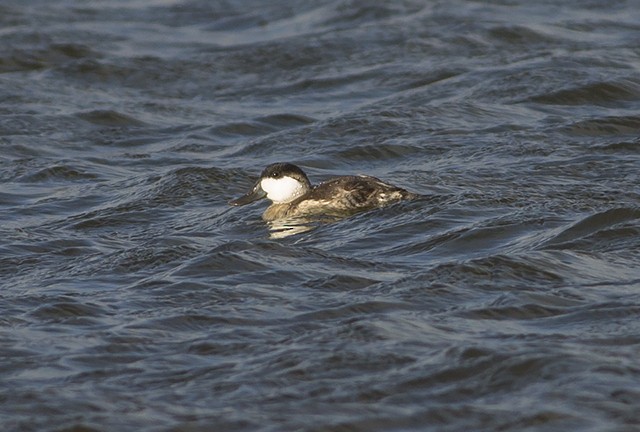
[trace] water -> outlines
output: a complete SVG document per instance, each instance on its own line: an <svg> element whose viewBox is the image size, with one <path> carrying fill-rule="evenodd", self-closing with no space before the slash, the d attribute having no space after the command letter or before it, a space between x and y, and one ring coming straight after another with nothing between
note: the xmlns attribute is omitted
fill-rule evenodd
<svg viewBox="0 0 640 432"><path fill-rule="evenodd" d="M634 1L382 1L70 1L4 1L0 7L0 346L0 421L5 431L426 431L637 430L640 425L640 135L640 10ZM300 164L315 183L338 174L367 173L421 194L425 198L354 216L292 235L278 236L259 218L267 203L232 209L226 202L244 193L267 163L284 160Z"/></svg>

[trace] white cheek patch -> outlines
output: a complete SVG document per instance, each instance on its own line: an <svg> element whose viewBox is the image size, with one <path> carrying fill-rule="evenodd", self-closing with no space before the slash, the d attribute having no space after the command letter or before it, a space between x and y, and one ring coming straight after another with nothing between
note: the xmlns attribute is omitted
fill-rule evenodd
<svg viewBox="0 0 640 432"><path fill-rule="evenodd" d="M290 177L283 177L278 179L266 178L261 180L261 187L267 194L267 198L276 203L286 203L291 201L301 195L304 191L300 182Z"/></svg>

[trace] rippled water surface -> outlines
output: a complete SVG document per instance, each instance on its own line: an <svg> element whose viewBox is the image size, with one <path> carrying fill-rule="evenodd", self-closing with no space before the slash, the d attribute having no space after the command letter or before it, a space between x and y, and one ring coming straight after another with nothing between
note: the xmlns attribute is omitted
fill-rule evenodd
<svg viewBox="0 0 640 432"><path fill-rule="evenodd" d="M3 1L0 7L0 421L5 431L499 431L638 430L640 423L640 9L635 1L269 1ZM420 194L424 197L286 235L261 221L266 202L233 209L226 202L246 191L267 163L294 161L316 182L341 174L367 173Z"/></svg>

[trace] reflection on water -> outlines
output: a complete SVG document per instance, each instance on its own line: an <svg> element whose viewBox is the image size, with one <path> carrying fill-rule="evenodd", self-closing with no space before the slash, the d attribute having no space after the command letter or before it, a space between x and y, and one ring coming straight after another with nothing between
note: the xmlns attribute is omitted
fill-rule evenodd
<svg viewBox="0 0 640 432"><path fill-rule="evenodd" d="M310 231L317 227L320 223L328 223L331 221L321 221L316 218L298 217L279 219L273 221L267 222L270 238L275 239L285 238L285 237Z"/></svg>
<svg viewBox="0 0 640 432"><path fill-rule="evenodd" d="M291 217L278 219L273 221L265 222L268 226L270 238L274 239L285 238L293 235L311 231L321 226L334 223L363 212L344 212L340 214L304 216ZM376 210L368 210L369 212Z"/></svg>

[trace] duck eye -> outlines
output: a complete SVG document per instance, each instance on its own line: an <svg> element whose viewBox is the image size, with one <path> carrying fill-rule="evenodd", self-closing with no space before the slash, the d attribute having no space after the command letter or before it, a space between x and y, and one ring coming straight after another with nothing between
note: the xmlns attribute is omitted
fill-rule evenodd
<svg viewBox="0 0 640 432"><path fill-rule="evenodd" d="M278 172L273 172L271 175L272 178L278 178L280 177L280 173Z"/></svg>

